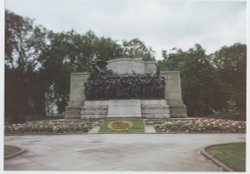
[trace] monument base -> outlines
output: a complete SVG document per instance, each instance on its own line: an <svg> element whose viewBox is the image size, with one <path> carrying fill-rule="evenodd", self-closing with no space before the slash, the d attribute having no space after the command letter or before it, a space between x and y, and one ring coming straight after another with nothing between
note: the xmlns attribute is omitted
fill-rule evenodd
<svg viewBox="0 0 250 174"><path fill-rule="evenodd" d="M81 118L81 114L82 106L67 106L65 110L65 117L63 118L70 119L79 119Z"/></svg>
<svg viewBox="0 0 250 174"><path fill-rule="evenodd" d="M170 114L169 105L168 105L166 100L164 99L160 99L162 100L141 100L142 116L145 118L170 118Z"/></svg>
<svg viewBox="0 0 250 174"><path fill-rule="evenodd" d="M184 104L182 105L178 104L180 105L171 105L170 108L171 114L171 118L186 118L187 116L186 110L186 106Z"/></svg>
<svg viewBox="0 0 250 174"><path fill-rule="evenodd" d="M170 110L174 108L171 108L173 107L168 105L166 100L165 99L157 100L148 100L132 99L129 99L125 100L106 100L86 101L84 102L84 106L81 107L81 118L85 119L86 118L96 118L117 117L133 117L154 118L168 118L172 117L172 114L170 114ZM175 111L175 117L181 117L182 110L177 111L176 107L173 111L174 113ZM77 113L79 113L79 110L77 110Z"/></svg>
<svg viewBox="0 0 250 174"><path fill-rule="evenodd" d="M108 113L107 117L141 117L141 103L139 99L129 99L125 100L109 100L108 105Z"/></svg>
<svg viewBox="0 0 250 174"><path fill-rule="evenodd" d="M81 116L82 120L84 118L105 118L107 116L108 112L108 101L106 100L95 100L93 101L86 101L84 102L84 106L82 107Z"/></svg>

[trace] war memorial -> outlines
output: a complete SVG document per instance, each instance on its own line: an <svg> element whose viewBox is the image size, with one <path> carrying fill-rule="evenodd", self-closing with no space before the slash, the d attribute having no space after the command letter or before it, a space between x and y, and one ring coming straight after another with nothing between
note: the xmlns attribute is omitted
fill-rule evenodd
<svg viewBox="0 0 250 174"><path fill-rule="evenodd" d="M97 59L91 61L92 67L91 72L71 73L70 101L66 109L65 119L30 122L23 124L8 125L5 129L6 133L5 140L6 144L26 148L17 153L24 153L15 158L4 160L4 170L62 171L159 171L235 171L206 151L210 147L221 147L213 144L223 144L224 148L229 145L236 146L235 151L225 152L225 159L231 158L234 165L238 171L245 171L245 142L245 133L246 126L245 122L219 119L197 118L187 117L186 108L182 101L180 76L178 71L159 71L154 61L143 61L139 59L120 58L105 62ZM18 133L23 136L14 136Z"/></svg>
<svg viewBox="0 0 250 174"><path fill-rule="evenodd" d="M106 62L101 60L95 59L91 61L92 67L92 72L75 72L71 74L70 91L70 98L68 106L66 107L65 116L66 119L75 119L108 118L131 117L151 119L182 118L187 117L186 112L186 107L183 103L181 89L180 75L178 71L159 71L156 65L155 61L144 61L140 58L135 59L127 58L117 58Z"/></svg>

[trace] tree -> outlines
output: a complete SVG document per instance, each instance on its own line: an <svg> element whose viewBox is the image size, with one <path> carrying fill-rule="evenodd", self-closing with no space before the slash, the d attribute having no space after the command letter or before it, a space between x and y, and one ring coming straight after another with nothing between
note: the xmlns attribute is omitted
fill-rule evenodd
<svg viewBox="0 0 250 174"><path fill-rule="evenodd" d="M98 58L106 61L111 59L115 59L116 58L121 57L122 53L122 49L121 45L120 45L115 41L114 41L110 38L101 37L96 40L95 46L95 50L97 57Z"/></svg>
<svg viewBox="0 0 250 174"><path fill-rule="evenodd" d="M218 80L217 80L214 67L211 64L209 58L205 53L205 50L197 43L194 48L190 48L189 50L185 52L180 49L173 49L168 55L166 51L163 51L163 55L164 59L163 61L159 62L161 69L170 70L170 71L175 70L180 71L182 83L182 91L184 102L187 106L187 111L189 116L200 116L208 114L209 108L213 108L215 107L214 103L216 99L214 97L217 91L217 86Z"/></svg>
<svg viewBox="0 0 250 174"><path fill-rule="evenodd" d="M174 49L167 53L167 51L163 51L163 61L159 61L158 64L162 70L176 70L180 71L182 83L182 89L184 102L187 106L188 115L195 116L207 115L212 109L221 112L229 112L230 110L234 112L240 112L245 118L246 102L246 45L240 44L238 43L228 47L224 46L219 50L207 56L204 49L200 45L196 44L194 48L192 48L185 52L180 49ZM235 104L234 108L231 107Z"/></svg>
<svg viewBox="0 0 250 174"><path fill-rule="evenodd" d="M222 92L221 98L224 99L220 102L222 102L224 106L223 110L225 111L229 111L230 102L235 103L236 111L243 113L245 113L246 109L246 45L238 43L228 47L226 46L222 47L222 48L211 55L211 57L218 72L218 75L220 79Z"/></svg>
<svg viewBox="0 0 250 174"><path fill-rule="evenodd" d="M45 47L46 43L45 38L46 29L41 26L33 26L33 20L28 18L24 18L11 12L7 10L6 13L6 19L5 31L6 35L5 44L5 107L5 113L8 120L15 122L24 121L26 116L36 113L43 113L42 107L44 103L44 99L45 98L41 97L44 92L43 88L40 88L44 85L37 85L40 83L38 70L40 66L39 57L41 53Z"/></svg>
<svg viewBox="0 0 250 174"><path fill-rule="evenodd" d="M183 66L185 54L186 53L179 49L178 50L174 48L170 50L169 53L165 50L162 50L162 53L163 61L158 61L158 64L161 70L165 70L169 71L180 70Z"/></svg>
<svg viewBox="0 0 250 174"><path fill-rule="evenodd" d="M155 53L151 47L147 48L145 44L141 41L138 39L136 38L129 41L123 41L123 51L122 55L123 57L136 58L143 58L143 60L155 60L154 55Z"/></svg>
<svg viewBox="0 0 250 174"><path fill-rule="evenodd" d="M49 35L50 44L48 49L42 53L41 59L43 70L43 76L45 81L48 82L48 87L47 96L51 96L49 99L56 103L59 111L61 113L63 112L67 104L69 98L70 76L70 72L83 72L90 71L91 67L90 62L96 55L98 59L107 60L115 58L120 54L121 48L119 44L118 44L110 38L105 38L103 37L99 38L91 31L89 31L84 34L80 34L73 31L67 32L55 33L51 32ZM53 94L53 95L48 94L50 93Z"/></svg>

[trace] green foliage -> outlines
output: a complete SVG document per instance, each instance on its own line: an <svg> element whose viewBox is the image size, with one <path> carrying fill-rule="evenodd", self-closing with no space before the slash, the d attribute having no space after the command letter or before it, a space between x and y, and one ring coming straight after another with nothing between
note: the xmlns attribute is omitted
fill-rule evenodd
<svg viewBox="0 0 250 174"><path fill-rule="evenodd" d="M83 72L91 70L90 62L95 55L98 59L107 60L121 57L138 58L145 60L154 60L154 52L151 47L147 47L142 41L136 38L127 41L125 40L120 44L110 38L96 36L94 32L90 31L83 34L78 33L73 30L66 32L57 33L49 30L41 26L35 26L32 19L22 17L7 10L6 13L5 32L6 36L5 41L5 109L6 121L11 122L24 122L26 117L30 117L36 115L45 116L46 102L51 102L56 104L59 112L62 114L69 100L70 72ZM185 51L175 48L168 52L163 50L162 55L164 60L157 62L161 70L175 70L180 71L182 83L183 98L187 107L188 115L193 116L198 116L210 114L212 110L227 112L231 109L240 113L244 113L246 109L245 103L246 89L246 45L240 44L235 44L229 47L224 47L210 55L206 55L205 50L197 43L195 47Z"/></svg>
<svg viewBox="0 0 250 174"><path fill-rule="evenodd" d="M134 58L143 58L143 60L155 60L154 55L155 53L150 46L148 49L143 42L136 38L129 41L123 41L123 51L122 55L123 57Z"/></svg>
<svg viewBox="0 0 250 174"><path fill-rule="evenodd" d="M122 51L122 46L118 44L110 38L106 38L103 37L99 38L98 38L95 43L95 51L98 59L101 59L106 61L112 59L114 59L118 57L121 57Z"/></svg>
<svg viewBox="0 0 250 174"><path fill-rule="evenodd" d="M39 56L45 48L45 33L44 35L45 29L41 27L33 27L33 20L27 18L23 18L8 11L6 11L6 22L5 31L6 35L5 44L5 75L6 79L5 84L5 106L6 120L12 122L21 122L25 120L25 116L34 114L38 113L43 114L44 112L44 93L45 91L43 83L39 80L40 76L38 69L40 65L39 62Z"/></svg>
<svg viewBox="0 0 250 174"><path fill-rule="evenodd" d="M218 71L217 73L218 77L219 75L221 88L223 88L223 91L221 97L221 101L224 105L224 110L228 111L228 102L235 104L236 111L242 112L246 110L246 45L245 45L237 43L229 47L223 47L219 50L217 51L213 54L210 56L213 58L213 62Z"/></svg>
<svg viewBox="0 0 250 174"><path fill-rule="evenodd" d="M206 116L209 118L222 119L236 120L245 121L246 117L244 113L240 114L241 113L235 113L231 112L233 113L217 113Z"/></svg>
<svg viewBox="0 0 250 174"><path fill-rule="evenodd" d="M94 32L89 31L84 34L79 34L73 30L66 32L56 33L48 30L41 26L35 26L32 19L22 17L6 10L6 22L5 31L6 35L5 46L5 73L6 77L5 86L5 113L7 122L24 122L27 116L30 118L36 115L40 117L45 115L46 102L51 102L56 104L59 112L62 113L69 99L70 75L71 72L83 72L91 70L90 62L95 55L99 59L108 60L120 57L129 57L131 58L140 57L146 60L153 60L153 50L146 47L144 43L138 39L133 39L130 41L124 41L123 44L119 44L110 38L101 37L97 37Z"/></svg>
<svg viewBox="0 0 250 174"><path fill-rule="evenodd" d="M212 155L233 169L237 171L245 171L246 169L246 143L244 142L240 142L242 143L236 143L221 145L211 147L207 149L208 153Z"/></svg>
<svg viewBox="0 0 250 174"><path fill-rule="evenodd" d="M200 116L206 114L206 110L210 107L213 107L215 99L213 96L215 96L217 88L216 86L218 81L215 71L214 67L210 63L208 56L206 56L205 51L199 44L196 44L194 48L192 48L185 52L181 50L173 50L174 52L168 54L165 52L163 52L164 61L160 62L160 67L166 67L165 70L175 70L180 71L182 83L182 90L184 102L187 106L188 115L196 116Z"/></svg>
<svg viewBox="0 0 250 174"><path fill-rule="evenodd" d="M246 69L245 65L246 57L246 46L241 44L235 44L230 47L224 47L215 53L210 55L206 55L205 50L197 43L194 48L190 48L187 52L180 49L172 49L170 53L163 51L162 55L165 60L157 62L161 70L175 70L180 71L181 77L183 98L184 102L187 106L188 115L193 116L201 116L210 114L214 111L228 112L230 110L241 112L244 116L245 108L245 98L246 90L245 86L246 80ZM235 108L232 107L235 102Z"/></svg>

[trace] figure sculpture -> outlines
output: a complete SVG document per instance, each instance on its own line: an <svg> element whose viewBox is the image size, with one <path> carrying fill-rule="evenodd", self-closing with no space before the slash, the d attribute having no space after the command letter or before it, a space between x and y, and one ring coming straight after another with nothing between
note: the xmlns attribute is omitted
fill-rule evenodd
<svg viewBox="0 0 250 174"><path fill-rule="evenodd" d="M85 95L87 100L97 100L120 99L133 99L137 98L144 99L159 99L164 98L165 81L163 77L160 77L158 73L154 75L146 74L138 74L134 73L130 74L118 74L114 73L106 68L107 63L104 61L95 59L91 61L93 69L89 76L88 80L85 84Z"/></svg>

